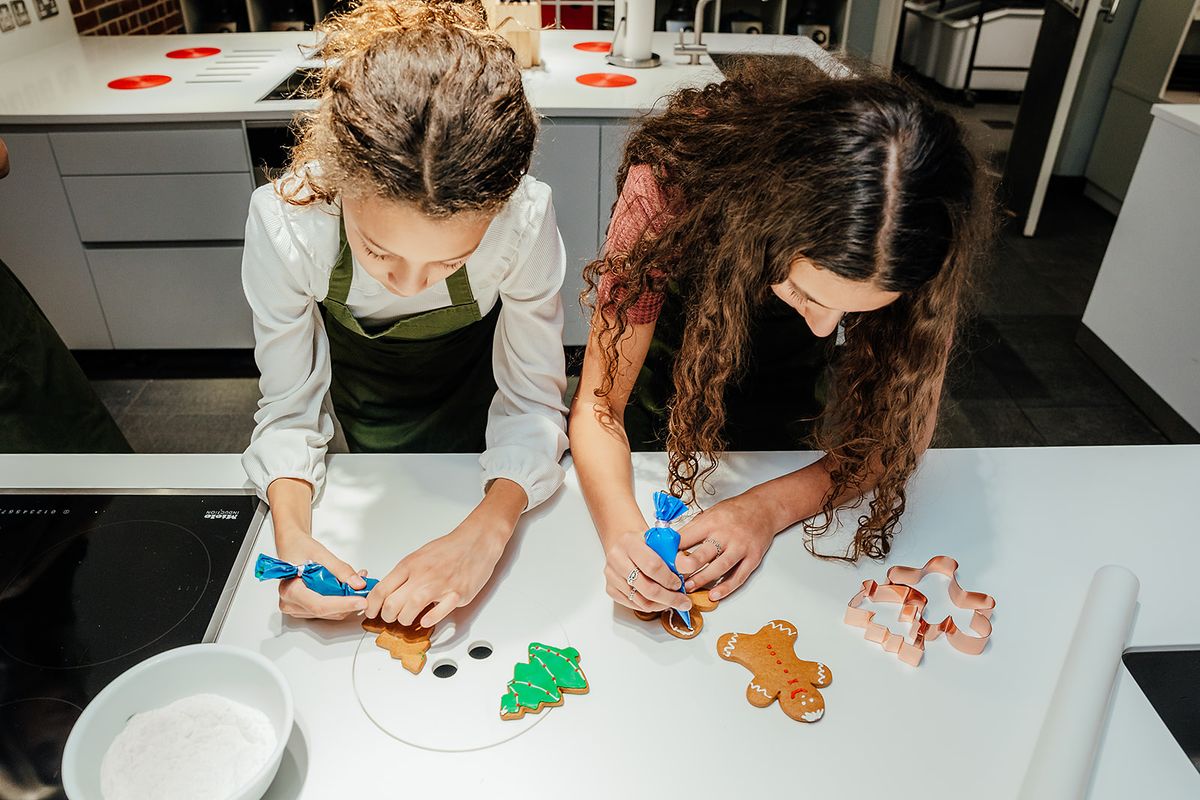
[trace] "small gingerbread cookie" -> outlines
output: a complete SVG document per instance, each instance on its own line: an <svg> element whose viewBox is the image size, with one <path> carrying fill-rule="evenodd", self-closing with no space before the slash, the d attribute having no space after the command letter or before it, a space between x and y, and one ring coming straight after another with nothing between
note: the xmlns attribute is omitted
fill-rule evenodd
<svg viewBox="0 0 1200 800"><path fill-rule="evenodd" d="M693 603L690 615L692 626L690 630L679 615L673 608L660 612L634 612L641 619L647 621L659 618L665 631L675 637L682 639L692 639L699 635L703 627L703 613L717 609L718 602L710 599L707 591L699 590L687 594Z"/></svg>
<svg viewBox="0 0 1200 800"><path fill-rule="evenodd" d="M756 707L767 707L777 699L784 713L797 721L814 722L822 718L825 711L825 701L819 689L827 687L832 681L832 672L823 663L801 660L794 654L794 643L797 638L796 628L790 621L774 620L761 628L756 634L726 633L718 639L717 650L721 658L739 663L754 674L746 692L747 700Z"/></svg>
<svg viewBox="0 0 1200 800"><path fill-rule="evenodd" d="M362 627L366 632L378 634L376 641L377 646L387 650L392 658L399 660L404 668L414 674L419 674L426 662L426 652L430 649L433 628L424 628L417 624L406 626L395 622L389 623L377 618L368 618L363 620Z"/></svg>

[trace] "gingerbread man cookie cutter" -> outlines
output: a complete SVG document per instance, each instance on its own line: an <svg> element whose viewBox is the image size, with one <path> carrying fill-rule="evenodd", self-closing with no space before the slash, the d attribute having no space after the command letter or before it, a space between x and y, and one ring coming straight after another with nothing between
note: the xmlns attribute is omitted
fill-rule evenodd
<svg viewBox="0 0 1200 800"><path fill-rule="evenodd" d="M863 581L862 590L849 601L844 620L847 624L865 629L864 638L880 644L886 652L895 653L901 661L915 667L920 664L924 654L926 641L933 641L943 635L956 650L971 655L981 655L992 632L991 616L996 604L993 596L964 589L957 579L958 561L948 556L934 556L922 567L892 566L887 573L887 582L881 585L871 580ZM933 625L923 616L929 599L915 588L926 576L936 573L948 577L947 593L952 604L959 609L973 612L969 626L974 635L959 628L951 615ZM901 604L899 621L909 625L908 635L895 632L873 620L875 613L861 608L862 603L868 601Z"/></svg>
<svg viewBox="0 0 1200 800"><path fill-rule="evenodd" d="M780 707L786 715L795 720L805 722L815 722L824 716L826 705L820 689L828 687L832 680L832 672L824 663L802 660L795 655L794 646L797 636L795 624L785 620L774 620L764 625L756 634L730 633L722 635L717 643L717 652L722 659L741 664L754 674L746 690L747 702L756 707L765 708L778 700Z"/></svg>

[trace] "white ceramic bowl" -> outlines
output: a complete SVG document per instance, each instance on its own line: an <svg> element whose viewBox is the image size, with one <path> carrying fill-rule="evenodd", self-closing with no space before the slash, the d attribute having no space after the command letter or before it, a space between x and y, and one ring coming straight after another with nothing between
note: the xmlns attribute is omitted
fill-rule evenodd
<svg viewBox="0 0 1200 800"><path fill-rule="evenodd" d="M277 743L269 761L231 800L259 800L269 787L278 769L293 725L294 713L292 693L281 672L262 655L245 649L216 644L194 644L164 652L129 669L101 691L84 710L72 730L64 751L62 773L66 795L73 800L97 800L101 799L100 778L101 762L110 745L132 715L165 706L181 698L202 693L217 694L263 712L274 726Z"/></svg>

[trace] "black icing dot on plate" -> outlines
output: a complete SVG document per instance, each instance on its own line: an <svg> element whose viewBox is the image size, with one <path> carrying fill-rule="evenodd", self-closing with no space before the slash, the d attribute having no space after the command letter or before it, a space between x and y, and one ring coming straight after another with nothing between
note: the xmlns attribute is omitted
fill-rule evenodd
<svg viewBox="0 0 1200 800"><path fill-rule="evenodd" d="M481 642L472 645L468 651L470 657L477 660L482 660L491 656L493 651L490 645L486 643Z"/></svg>
<svg viewBox="0 0 1200 800"><path fill-rule="evenodd" d="M442 678L449 678L456 674L458 670L457 665L450 661L445 661L435 665L432 670L435 677Z"/></svg>

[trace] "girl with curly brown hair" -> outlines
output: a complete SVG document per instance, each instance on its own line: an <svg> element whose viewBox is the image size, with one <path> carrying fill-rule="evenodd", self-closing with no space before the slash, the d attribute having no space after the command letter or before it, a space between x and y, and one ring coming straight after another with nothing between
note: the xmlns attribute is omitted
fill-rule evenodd
<svg viewBox="0 0 1200 800"><path fill-rule="evenodd" d="M430 626L473 599L489 580L522 512L551 496L564 478L558 462L566 446L561 291L565 259L547 186L527 175L538 127L513 52L502 38L488 30L479 3L438 0L367 0L322 24L318 56L325 60L316 109L304 119L288 170L277 182L254 191L246 235L242 282L253 313L262 397L250 446L242 459L249 475L271 507L279 558L297 564L316 562L365 595L363 577L313 538L311 505L323 482L325 449L336 434L354 452L481 452L484 499L454 530L401 559L366 597L321 597L295 579L280 583L280 608L292 616L337 618L356 613Z"/></svg>
<svg viewBox="0 0 1200 800"><path fill-rule="evenodd" d="M647 524L633 495L630 450L668 450L670 490L692 501L726 450L790 450L814 446L825 452L820 460L711 506L683 528L679 567L689 591L709 585L712 600L728 596L757 568L776 534L804 520L810 552L841 506L859 507L873 489L850 546L834 558L884 557L905 506L905 486L932 437L945 370L972 263L988 237L991 211L987 182L954 118L900 80L864 72L832 77L806 62L786 66L749 58L722 83L675 93L662 114L648 118L631 134L617 179L619 191L603 255L584 270L590 293L595 291L592 331L570 420L572 458L605 550L607 592L618 602L639 611L690 608L676 578L642 540Z"/></svg>

